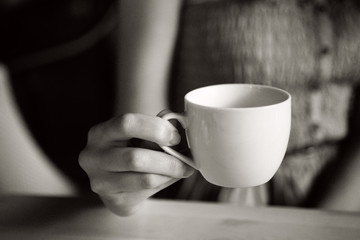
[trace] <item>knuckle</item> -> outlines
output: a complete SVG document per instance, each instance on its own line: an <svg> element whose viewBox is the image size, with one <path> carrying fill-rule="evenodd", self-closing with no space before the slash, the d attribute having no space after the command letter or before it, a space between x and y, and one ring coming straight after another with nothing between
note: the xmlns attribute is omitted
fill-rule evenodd
<svg viewBox="0 0 360 240"><path fill-rule="evenodd" d="M97 124L99 125L95 125L90 128L88 132L88 142L92 142L93 139L97 139L99 135L100 131L101 133L100 127L101 129L101 125Z"/></svg>
<svg viewBox="0 0 360 240"><path fill-rule="evenodd" d="M98 168L99 164L101 164L101 160L103 155L103 151L101 149L91 146L86 146L79 154L78 159L78 163L79 165L84 171L89 172L97 168Z"/></svg>
<svg viewBox="0 0 360 240"><path fill-rule="evenodd" d="M104 195L107 194L106 187L106 182L100 179L96 178L95 179L91 179L90 184L91 190L96 193L100 195Z"/></svg>
<svg viewBox="0 0 360 240"><path fill-rule="evenodd" d="M94 134L95 136L98 131L98 125L95 125L91 127L88 132L88 139L92 137Z"/></svg>
<svg viewBox="0 0 360 240"><path fill-rule="evenodd" d="M127 113L125 114L120 116L116 118L115 119L115 120L117 124L117 128L122 134L127 135L129 131L132 127L136 121L137 118L136 118L135 114L131 113Z"/></svg>
<svg viewBox="0 0 360 240"><path fill-rule="evenodd" d="M124 157L126 160L126 166L128 170L133 171L140 171L144 169L144 164L145 166L143 152L138 149L129 149L126 151L124 151Z"/></svg>
<svg viewBox="0 0 360 240"><path fill-rule="evenodd" d="M85 170L86 169L87 169L90 164L89 164L91 160L90 161L91 157L88 150L87 149L86 147L85 149L81 151L78 158L78 162L81 168Z"/></svg>
<svg viewBox="0 0 360 240"><path fill-rule="evenodd" d="M141 174L139 178L141 187L144 189L152 189L157 187L158 186L156 176L152 174Z"/></svg>

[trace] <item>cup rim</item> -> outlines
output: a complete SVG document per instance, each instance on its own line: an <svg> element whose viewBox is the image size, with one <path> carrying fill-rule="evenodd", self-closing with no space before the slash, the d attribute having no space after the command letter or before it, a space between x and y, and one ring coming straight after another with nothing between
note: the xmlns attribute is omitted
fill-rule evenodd
<svg viewBox="0 0 360 240"><path fill-rule="evenodd" d="M190 104L200 108L207 109L217 110L246 111L256 110L269 108L273 108L279 105L285 104L287 102L291 102L292 97L290 93L284 90L277 87L266 85L259 84L243 83L226 83L224 84L220 84L210 85L198 88L195 89L187 93L184 98L185 102L190 103ZM222 87L220 86L225 86L229 87L234 86L238 86L250 88L258 88L269 89L277 91L282 93L286 96L283 101L282 101L272 104L262 106L246 107L226 107L210 106L197 103L189 99L191 95L198 91L202 91L207 88L211 88Z"/></svg>

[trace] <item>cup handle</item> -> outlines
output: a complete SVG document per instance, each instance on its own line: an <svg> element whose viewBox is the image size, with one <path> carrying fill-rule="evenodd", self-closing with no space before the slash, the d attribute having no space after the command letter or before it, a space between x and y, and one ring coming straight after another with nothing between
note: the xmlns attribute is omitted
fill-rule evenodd
<svg viewBox="0 0 360 240"><path fill-rule="evenodd" d="M186 129L186 124L185 117L183 114L175 113L169 110L165 109L158 113L157 116L165 120L169 120L173 119L178 120L183 128ZM195 164L193 160L186 156L178 152L170 147L166 146L160 146L165 152L177 158L183 162L197 170L199 170L199 169Z"/></svg>

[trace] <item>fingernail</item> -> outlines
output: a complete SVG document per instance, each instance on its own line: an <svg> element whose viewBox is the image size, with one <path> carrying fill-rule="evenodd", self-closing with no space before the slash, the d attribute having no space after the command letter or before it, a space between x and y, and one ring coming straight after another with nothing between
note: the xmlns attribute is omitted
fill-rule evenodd
<svg viewBox="0 0 360 240"><path fill-rule="evenodd" d="M170 144L172 145L176 145L180 143L181 139L181 137L179 133L174 131L175 132L172 132L170 140Z"/></svg>

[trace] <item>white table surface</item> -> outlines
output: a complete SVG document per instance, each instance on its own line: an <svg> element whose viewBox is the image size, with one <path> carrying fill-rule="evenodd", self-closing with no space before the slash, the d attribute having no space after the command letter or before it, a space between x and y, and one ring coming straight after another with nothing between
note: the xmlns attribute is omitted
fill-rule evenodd
<svg viewBox="0 0 360 240"><path fill-rule="evenodd" d="M289 208L247 208L222 204L155 200L148 200L137 214L129 217L118 217L102 206L86 199L68 198L57 198L9 196L0 198L0 240L11 239L95 239L164 239L169 240L174 239L189 240L199 239L203 240L260 239L311 239L318 240L323 239L360 240L360 213L338 212Z"/></svg>

